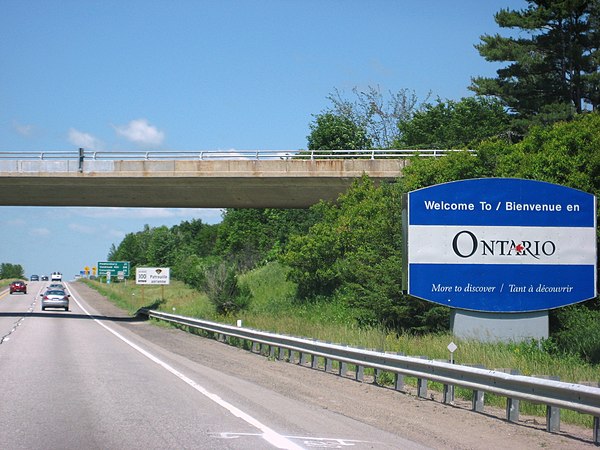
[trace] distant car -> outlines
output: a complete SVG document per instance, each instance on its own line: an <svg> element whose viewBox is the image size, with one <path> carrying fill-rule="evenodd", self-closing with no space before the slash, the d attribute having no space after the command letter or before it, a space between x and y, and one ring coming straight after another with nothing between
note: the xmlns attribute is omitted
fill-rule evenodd
<svg viewBox="0 0 600 450"><path fill-rule="evenodd" d="M45 275L41 277L41 281L47 281L49 280L48 276Z"/></svg>
<svg viewBox="0 0 600 450"><path fill-rule="evenodd" d="M13 281L10 285L9 289L11 294L18 292L20 292L26 294L27 292L27 286L25 282L18 280L20 281Z"/></svg>
<svg viewBox="0 0 600 450"><path fill-rule="evenodd" d="M37 275L31 275L30 277L30 281L39 281L39 276Z"/></svg>
<svg viewBox="0 0 600 450"><path fill-rule="evenodd" d="M51 281L56 282L61 282L62 280L62 274L59 272L53 272L51 275Z"/></svg>
<svg viewBox="0 0 600 450"><path fill-rule="evenodd" d="M41 308L43 312L47 308L62 308L66 311L70 310L69 309L69 295L66 291L58 289L48 290L44 293L40 295L42 296L41 303Z"/></svg>

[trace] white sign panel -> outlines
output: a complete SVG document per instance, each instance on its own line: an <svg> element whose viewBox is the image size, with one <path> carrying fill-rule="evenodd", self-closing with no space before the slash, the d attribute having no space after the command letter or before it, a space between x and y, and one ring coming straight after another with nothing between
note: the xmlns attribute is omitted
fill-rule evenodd
<svg viewBox="0 0 600 450"><path fill-rule="evenodd" d="M140 284L159 285L166 285L170 284L170 268L136 268L136 284Z"/></svg>

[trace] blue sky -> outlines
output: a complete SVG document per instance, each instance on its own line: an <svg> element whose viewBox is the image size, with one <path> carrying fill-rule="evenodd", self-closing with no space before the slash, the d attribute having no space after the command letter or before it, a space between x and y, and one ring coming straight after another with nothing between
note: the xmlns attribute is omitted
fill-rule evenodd
<svg viewBox="0 0 600 450"><path fill-rule="evenodd" d="M481 58L474 47L482 34L502 33L493 20L493 14L503 8L518 9L526 7L526 0L432 0L428 1L388 0L255 0L60 0L0 0L0 151L46 151L85 148L89 150L238 150L255 149L294 150L304 148L313 117L331 105L326 97L336 89L351 95L352 89L378 86L382 92L414 91L422 101L428 96L455 100L473 94L467 89L472 76L493 76L497 67ZM190 209L41 208L0 206L0 261L23 265L27 274L46 274L60 269L68 278L106 258L111 245L119 243L125 234L148 226L173 225L196 217L206 223L219 223L220 210Z"/></svg>

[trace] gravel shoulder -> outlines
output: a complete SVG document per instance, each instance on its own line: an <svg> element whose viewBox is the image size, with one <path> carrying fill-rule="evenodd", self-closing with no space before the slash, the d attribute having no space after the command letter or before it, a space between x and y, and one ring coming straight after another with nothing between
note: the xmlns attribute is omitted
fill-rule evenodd
<svg viewBox="0 0 600 450"><path fill-rule="evenodd" d="M147 321L126 321L130 316L97 292L82 283L73 283L74 288L92 308L105 317L114 319L116 323L158 346L195 362L268 388L278 393L349 417L436 449L481 449L500 448L523 449L594 449L591 430L562 423L560 433L549 433L545 431L545 418L521 416L518 424L508 423L504 418L504 409L486 407L485 413L470 412L470 402L457 401L455 405L445 405L441 403L439 394L433 392L433 399L418 399L410 388L404 392L399 392L367 382L359 383L350 378L345 378L293 364L273 360L215 341L170 328L156 326Z"/></svg>

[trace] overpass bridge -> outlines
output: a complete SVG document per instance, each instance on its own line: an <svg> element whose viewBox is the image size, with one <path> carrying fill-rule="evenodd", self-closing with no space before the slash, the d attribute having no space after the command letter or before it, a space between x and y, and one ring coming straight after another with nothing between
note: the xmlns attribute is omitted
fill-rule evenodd
<svg viewBox="0 0 600 450"><path fill-rule="evenodd" d="M340 193L345 192L354 180L366 174L378 183L391 182L400 176L410 157L417 155L433 157L441 156L452 150L379 150L309 151L277 151L271 150L231 151L96 152L79 149L79 151L45 152L0 152L0 206L79 206L114 207L265 208L307 208L320 200L335 201Z"/></svg>

